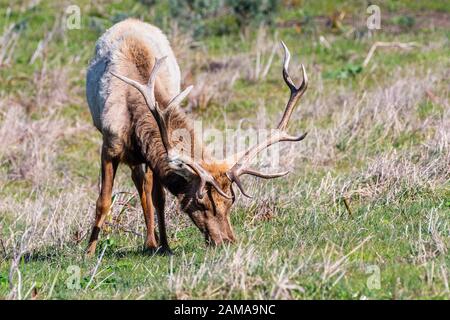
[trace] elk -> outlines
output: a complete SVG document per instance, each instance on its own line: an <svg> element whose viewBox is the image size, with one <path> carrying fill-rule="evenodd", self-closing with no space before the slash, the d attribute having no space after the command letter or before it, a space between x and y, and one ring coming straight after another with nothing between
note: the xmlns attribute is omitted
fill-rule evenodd
<svg viewBox="0 0 450 320"><path fill-rule="evenodd" d="M236 157L234 162L213 159L204 149L201 141L194 133L191 121L179 106L193 87L180 91L180 70L167 38L158 27L133 19L127 19L115 25L104 33L97 41L95 55L88 68L86 86L87 99L94 124L101 133L103 138L101 153L101 184L99 196L96 203L96 213L87 251L91 256L95 251L99 233L111 206L111 198L114 179L119 163L127 164L131 169L131 176L140 198L147 229L144 247L149 250L171 253L167 238L164 213L165 205L165 189L174 195L178 201L181 210L187 214L204 236L207 244L216 245L226 242L232 242L236 239L230 221L230 210L235 200L234 185L248 198L240 177L247 175L268 179L284 176L289 172L267 174L248 167L256 155L269 146L282 141L296 142L305 139L306 133L296 136L289 135L286 130L289 120L296 105L307 88L308 82L304 66L302 65L303 80L300 86L295 86L288 72L290 57L289 50L283 42L284 56L282 76L290 91L290 96L279 124L264 141L252 146ZM188 133L189 139L176 139L172 133L181 129ZM201 157L193 157L192 150L194 145L201 146ZM159 238L155 230L155 210L158 220Z"/></svg>

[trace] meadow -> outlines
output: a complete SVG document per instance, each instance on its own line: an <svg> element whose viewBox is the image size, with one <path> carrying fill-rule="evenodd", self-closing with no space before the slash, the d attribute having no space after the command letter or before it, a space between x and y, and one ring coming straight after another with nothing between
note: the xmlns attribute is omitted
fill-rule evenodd
<svg viewBox="0 0 450 320"><path fill-rule="evenodd" d="M277 10L248 15L204 9L177 7L177 1L104 1L0 0L0 298L9 299L450 299L450 119L449 96L450 60L450 5L444 1L378 1L382 29L368 30L367 1L280 1ZM244 182L254 199L238 197L231 215L238 242L213 249L205 246L202 235L184 213L178 211L176 200L170 197L167 209L169 240L174 256L143 253L144 218L128 167L120 166L113 193L113 204L95 256L89 259L84 255L94 215L99 182L101 135L93 126L85 96L85 74L98 37L111 25L128 17L135 17L162 27L170 40L182 72L182 86L196 85L183 107L196 119L202 119L204 125L221 130L242 127L269 128L278 120L289 93L281 77L282 51L279 43L282 39L292 51L291 73L298 83L300 62L306 66L310 84L291 120L289 132L309 131L306 139L294 146L284 145L281 166L292 171L286 178L268 181L245 178ZM68 6L80 8L81 18L79 28L68 28ZM367 56L374 43L394 43L398 46L378 47L368 61ZM193 1L212 5L220 1ZM199 12L194 18L187 10Z"/></svg>

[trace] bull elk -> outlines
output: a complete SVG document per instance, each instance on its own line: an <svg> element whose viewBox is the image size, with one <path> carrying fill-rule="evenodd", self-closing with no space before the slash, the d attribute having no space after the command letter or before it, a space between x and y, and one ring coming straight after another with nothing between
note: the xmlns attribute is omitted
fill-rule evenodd
<svg viewBox="0 0 450 320"><path fill-rule="evenodd" d="M299 87L295 86L288 72L290 57L289 50L283 42L284 56L282 75L290 91L290 96L279 124L266 139L251 147L241 154L234 163L216 160L205 152L197 160L192 154L192 145L197 144L203 147L202 141L196 137L190 121L179 106L182 101L189 93L192 86L180 92L180 70L168 40L157 27L131 18L115 25L102 35L96 45L95 55L87 70L87 99L94 124L103 136L101 156L101 189L96 205L96 216L87 251L90 256L94 253L101 228L110 209L113 183L119 163L126 163L131 169L131 177L139 194L147 229L144 248L170 253L166 232L164 212L166 189L178 199L181 210L188 214L193 222L203 234L207 243L215 245L236 240L230 221L230 210L235 200L234 183L243 195L249 197L241 182L241 176L250 175L266 179L284 176L289 172L268 174L249 168L251 161L265 148L282 141L302 141L307 133L297 136L289 135L286 131L289 120L296 105L307 88L308 80L302 64L303 81ZM190 134L190 145L180 148L181 140L174 141L173 131L183 129ZM159 241L155 231L154 211L158 216Z"/></svg>

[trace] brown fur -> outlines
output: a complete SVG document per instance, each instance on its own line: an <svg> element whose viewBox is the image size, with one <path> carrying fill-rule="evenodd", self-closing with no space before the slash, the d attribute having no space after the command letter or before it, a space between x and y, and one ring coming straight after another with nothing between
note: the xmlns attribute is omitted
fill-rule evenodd
<svg viewBox="0 0 450 320"><path fill-rule="evenodd" d="M171 170L167 162L167 154L162 142L158 127L143 98L137 90L113 77L109 86L113 89L105 105L123 104L127 106L128 113L119 115L113 114L107 119L110 125L103 128L102 175L102 189L97 202L96 220L89 243L88 254L94 254L100 229L111 204L111 190L118 162L127 164L132 170L132 177L140 196L147 228L146 248L154 250L158 246L154 230L154 206L157 210L162 250L170 251L167 241L164 220L164 191L162 185L179 199L181 209L187 213L204 235L208 243L218 244L224 241L234 241L234 236L229 219L229 213L233 201L220 196L215 189L207 186L207 194L200 202L195 197L200 181L196 176L188 181ZM146 84L156 58L149 48L145 46L139 38L127 36L118 51L119 61L114 70L116 73ZM226 176L227 165L204 158L203 165L219 183L223 190L229 194L233 194L231 182ZM195 137L190 121L182 110L178 108L172 113L168 127L171 130L183 128L190 134L192 143L191 154L195 143L202 143ZM155 86L155 98L163 110L171 98L163 81L158 77ZM121 128L120 135L114 129L117 125ZM145 164L147 170L142 170L141 164Z"/></svg>

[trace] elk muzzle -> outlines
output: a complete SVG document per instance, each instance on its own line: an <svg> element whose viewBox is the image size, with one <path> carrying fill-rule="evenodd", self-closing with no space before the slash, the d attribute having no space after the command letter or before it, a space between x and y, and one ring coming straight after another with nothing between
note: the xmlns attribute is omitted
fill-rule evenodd
<svg viewBox="0 0 450 320"><path fill-rule="evenodd" d="M229 220L227 217L223 219L209 219L206 224L205 240L207 245L214 246L220 245L224 243L235 243L236 239Z"/></svg>
<svg viewBox="0 0 450 320"><path fill-rule="evenodd" d="M209 214L205 212L198 212L190 215L194 223L204 235L205 237L206 244L212 246L216 246L220 245L224 243L234 243L236 240L229 218L229 217L214 216Z"/></svg>

